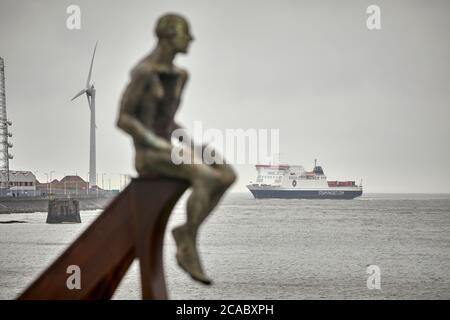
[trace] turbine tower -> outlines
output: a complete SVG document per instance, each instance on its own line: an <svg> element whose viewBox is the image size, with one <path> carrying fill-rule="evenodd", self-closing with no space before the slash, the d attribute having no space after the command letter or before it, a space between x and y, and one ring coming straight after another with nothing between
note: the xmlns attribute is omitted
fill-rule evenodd
<svg viewBox="0 0 450 320"><path fill-rule="evenodd" d="M90 83L92 72L94 59L98 41L97 41L95 45L87 80L85 88L75 95L72 99L72 101L82 95L86 94L87 99L90 110L90 150L89 173L89 182L90 186L97 186L96 175L96 137L95 106L95 97L96 91L93 84Z"/></svg>

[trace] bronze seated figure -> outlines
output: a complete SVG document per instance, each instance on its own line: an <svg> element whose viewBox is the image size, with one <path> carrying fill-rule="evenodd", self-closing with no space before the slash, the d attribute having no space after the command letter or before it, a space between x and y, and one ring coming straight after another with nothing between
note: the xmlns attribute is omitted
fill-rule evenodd
<svg viewBox="0 0 450 320"><path fill-rule="evenodd" d="M186 53L189 45L193 39L187 20L179 15L169 14L160 17L155 30L158 41L156 48L135 66L131 73L131 79L122 97L117 125L133 138L135 149L135 161L136 169L140 176L157 175L182 179L189 181L192 191L187 203L187 222L172 231L177 245L177 252L176 257L179 265L195 279L208 285L211 281L204 273L199 257L196 244L197 233L200 225L215 207L224 193L236 179L236 175L230 165L225 163L208 165L199 160L189 164L175 164L171 157L173 146L171 142L172 131L183 128L175 122L174 117L179 106L184 87L188 78L188 72L174 65L174 59L177 53ZM192 139L183 139L183 151L189 154L193 158L202 157L193 146Z"/></svg>

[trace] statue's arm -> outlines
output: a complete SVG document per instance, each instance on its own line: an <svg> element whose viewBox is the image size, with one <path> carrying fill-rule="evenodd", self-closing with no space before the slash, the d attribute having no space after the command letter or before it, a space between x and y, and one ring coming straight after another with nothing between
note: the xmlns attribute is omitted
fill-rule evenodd
<svg viewBox="0 0 450 320"><path fill-rule="evenodd" d="M186 70L179 68L177 68L178 78L178 80L175 92L176 97L179 99L179 103L180 103L182 94L185 86L188 80L189 76L188 72ZM190 145L194 143L186 128L182 126L182 125L175 121L174 121L172 130L176 130L180 133L181 133L183 137L183 141L181 141L182 143L186 145Z"/></svg>
<svg viewBox="0 0 450 320"><path fill-rule="evenodd" d="M132 136L137 141L143 145L160 150L171 150L171 146L169 142L159 137L150 130L146 128L136 116L140 101L146 90L148 90L147 86L152 85L152 81L153 74L144 73L143 71L132 74L132 78L125 91L122 97L119 115L117 122L117 126Z"/></svg>

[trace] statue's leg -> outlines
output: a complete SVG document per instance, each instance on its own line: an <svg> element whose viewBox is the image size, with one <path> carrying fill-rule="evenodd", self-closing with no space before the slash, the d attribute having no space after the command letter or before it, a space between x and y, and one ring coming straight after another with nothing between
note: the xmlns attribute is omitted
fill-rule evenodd
<svg viewBox="0 0 450 320"><path fill-rule="evenodd" d="M194 279L206 284L210 284L211 280L204 275L197 249L196 242L199 227L216 206L225 192L236 178L235 174L230 165L222 164L221 165L209 166L199 168L198 176L192 181L192 192L187 203L187 219L186 223L174 229L173 234L178 247L177 256L178 262L182 268L189 272Z"/></svg>
<svg viewBox="0 0 450 320"><path fill-rule="evenodd" d="M187 203L187 219L186 223L174 229L173 233L177 246L177 261L182 268L187 272L196 280L206 284L211 283L211 280L206 277L203 272L198 254L196 243L198 229L200 225L213 209L218 202L225 191L235 181L235 175L231 168L227 164L210 166L203 164L183 164L177 165L172 162L169 153L157 152L151 150L147 150L137 153L136 163L138 171L142 175L149 173L157 173L166 176L178 178L187 180L191 183L192 191Z"/></svg>
<svg viewBox="0 0 450 320"><path fill-rule="evenodd" d="M221 173L209 167L209 170L205 170L204 177L200 175L193 181L192 188L192 192L187 203L187 218L186 223L178 227L173 230L173 235L177 245L177 261L183 269L190 273L194 279L205 284L210 284L211 280L204 274L197 249L196 241L199 227L206 218L212 211L219 201L226 190L234 180L234 178L227 180L219 175ZM211 178L216 179L211 182Z"/></svg>
<svg viewBox="0 0 450 320"><path fill-rule="evenodd" d="M209 212L213 210L229 187L233 184L236 179L236 175L234 171L230 165L226 164L217 164L210 167L218 174L220 178L220 182L219 186L212 194L210 205Z"/></svg>

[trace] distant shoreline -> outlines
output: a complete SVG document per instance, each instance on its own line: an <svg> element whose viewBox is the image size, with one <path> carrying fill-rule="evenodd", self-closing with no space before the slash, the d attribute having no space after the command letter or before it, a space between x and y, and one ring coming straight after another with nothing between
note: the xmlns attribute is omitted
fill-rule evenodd
<svg viewBox="0 0 450 320"><path fill-rule="evenodd" d="M367 195L446 195L450 196L450 192L436 193L415 192L364 192L362 196ZM230 191L229 194L247 194L252 195L247 191Z"/></svg>
<svg viewBox="0 0 450 320"><path fill-rule="evenodd" d="M16 199L18 198L4 199L4 198L0 200L0 214L10 214L25 213L48 212L48 204L49 198L29 199ZM80 211L104 209L114 197L100 197L98 198L79 198Z"/></svg>

